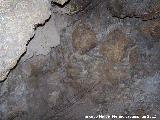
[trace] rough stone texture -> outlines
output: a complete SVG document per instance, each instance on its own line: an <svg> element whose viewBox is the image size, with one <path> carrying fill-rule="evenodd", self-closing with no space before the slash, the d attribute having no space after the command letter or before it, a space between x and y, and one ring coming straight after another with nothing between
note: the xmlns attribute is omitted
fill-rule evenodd
<svg viewBox="0 0 160 120"><path fill-rule="evenodd" d="M80 0L71 0L70 2L61 8L57 7L59 6L54 6L53 8L53 12L54 12L62 14L72 15L84 10L92 1L93 0L82 0L84 1Z"/></svg>
<svg viewBox="0 0 160 120"><path fill-rule="evenodd" d="M4 80L6 77L10 69L11 69L16 65L17 61L20 57L26 50L26 45L28 40L34 35L34 31L35 25L44 23L46 19L48 19L51 13L49 9L50 5L48 1L46 0L29 0L25 1L21 0L13 0L15 1L7 0L1 0L0 3L1 3L0 8L0 38L1 42L0 49L1 54L0 55L0 80Z"/></svg>
<svg viewBox="0 0 160 120"><path fill-rule="evenodd" d="M144 20L153 19L159 18L160 16L160 4L159 0L146 0L142 1L134 0L136 1L128 0L109 0L108 3L108 7L112 14L114 16L122 18L129 17L139 17Z"/></svg>
<svg viewBox="0 0 160 120"><path fill-rule="evenodd" d="M55 20L55 16L52 16L49 20L49 21L44 24L46 25L37 28L33 39L31 40L27 46L27 51L23 57L21 59L22 61L26 61L25 60L37 55L47 55L51 50L51 48L56 46L60 44L60 35L58 30L56 26Z"/></svg>
<svg viewBox="0 0 160 120"><path fill-rule="evenodd" d="M136 65L139 61L139 51L137 47L138 46L134 46L130 51L129 56L129 64L132 66Z"/></svg>
<svg viewBox="0 0 160 120"><path fill-rule="evenodd" d="M81 11L71 15L62 14L59 12L56 13L53 7L53 12L56 17L55 22L58 26L60 31L60 44L54 48L46 55L42 55L34 56L24 62L20 60L15 69L11 71L6 81L0 84L0 118L3 120L12 120L14 119L27 120L84 120L85 115L125 115L139 115L140 117L144 115L157 116L157 120L160 118L160 67L160 43L157 29L155 29L158 24L159 18L143 21L142 18L128 17L123 18L113 17L113 15L110 11L108 5L108 0L92 0L90 4ZM89 26L89 31L95 32L94 33L96 44L94 48L88 50L82 54L75 49L73 42L73 33L80 28L78 26L82 24ZM127 4L134 7L132 2L136 2L140 6L142 1L137 0L135 1L127 1ZM81 40L81 36L76 36L76 39ZM112 46L111 49L106 49ZM104 52L102 49L103 46Z"/></svg>
<svg viewBox="0 0 160 120"><path fill-rule="evenodd" d="M147 36L150 37L148 36L159 39L160 37L160 21L158 20L157 20L150 22L146 22L145 24L141 26L141 30L143 34L147 37Z"/></svg>
<svg viewBox="0 0 160 120"><path fill-rule="evenodd" d="M110 35L107 36L107 40L103 43L102 44L101 48L100 46L100 51L104 57L105 56L108 60L109 62L118 63L120 63L124 57L125 52L129 41L127 37L119 30L116 30L114 31L108 34Z"/></svg>
<svg viewBox="0 0 160 120"><path fill-rule="evenodd" d="M73 43L72 43L74 48L80 53L83 53L81 54L88 52L88 51L96 46L96 35L94 31L93 30L92 31L90 27L84 24L82 25L76 26L75 30L73 32L72 37Z"/></svg>

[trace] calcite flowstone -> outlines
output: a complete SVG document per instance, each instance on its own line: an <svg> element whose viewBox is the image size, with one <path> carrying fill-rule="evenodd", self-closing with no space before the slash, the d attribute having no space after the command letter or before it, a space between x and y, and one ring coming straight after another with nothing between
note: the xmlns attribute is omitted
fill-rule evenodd
<svg viewBox="0 0 160 120"><path fill-rule="evenodd" d="M0 0L0 81L5 79L10 69L12 69L16 64L21 55L26 51L26 45L29 39L34 36L34 31L35 25L44 23L46 19L48 19L51 13L50 10L50 5L48 0Z"/></svg>

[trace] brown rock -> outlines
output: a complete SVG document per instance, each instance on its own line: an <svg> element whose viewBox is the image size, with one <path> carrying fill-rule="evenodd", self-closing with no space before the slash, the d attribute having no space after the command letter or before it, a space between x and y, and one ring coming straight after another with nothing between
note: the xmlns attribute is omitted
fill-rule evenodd
<svg viewBox="0 0 160 120"><path fill-rule="evenodd" d="M72 38L73 42L72 41L73 46L80 54L84 54L89 51L96 46L96 35L94 31L92 30L91 29L89 26L82 24L84 25L78 25L75 30L74 30L72 34Z"/></svg>
<svg viewBox="0 0 160 120"><path fill-rule="evenodd" d="M124 33L119 30L116 30L112 32L107 36L107 40L102 44L100 48L100 52L103 56L107 58L109 62L114 63L119 63L121 62L125 52L125 48L127 47L128 43L128 39L124 34Z"/></svg>
<svg viewBox="0 0 160 120"><path fill-rule="evenodd" d="M111 0L106 2L108 2L107 5L108 3L108 8L113 16L119 17L122 18L124 17L123 12L123 7L124 5L123 0Z"/></svg>
<svg viewBox="0 0 160 120"><path fill-rule="evenodd" d="M154 24L154 26L152 28L151 32L151 36L156 38L160 38L160 22L156 24Z"/></svg>
<svg viewBox="0 0 160 120"><path fill-rule="evenodd" d="M148 14L144 14L144 13L140 16L143 20L147 20L155 18L160 16L160 5L158 4L151 7L151 9L146 13Z"/></svg>
<svg viewBox="0 0 160 120"><path fill-rule="evenodd" d="M159 40L160 36L160 21L156 20L158 21L149 21L145 23L145 24L141 26L141 30L142 34L144 34L146 36L150 36L154 38L158 38Z"/></svg>

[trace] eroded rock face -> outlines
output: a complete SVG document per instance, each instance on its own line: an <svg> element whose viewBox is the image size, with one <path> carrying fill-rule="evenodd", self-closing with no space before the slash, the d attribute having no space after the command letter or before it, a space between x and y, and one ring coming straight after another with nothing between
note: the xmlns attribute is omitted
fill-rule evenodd
<svg viewBox="0 0 160 120"><path fill-rule="evenodd" d="M44 23L46 19L48 19L51 13L49 9L50 7L48 0L26 0L28 1L16 0L12 1L8 0L1 0L0 15L1 16L0 21L0 36L1 42L0 49L0 80L4 80L6 77L10 69L14 67L16 65L17 61L20 57L26 50L26 45L28 40L34 35L34 31L35 25Z"/></svg>

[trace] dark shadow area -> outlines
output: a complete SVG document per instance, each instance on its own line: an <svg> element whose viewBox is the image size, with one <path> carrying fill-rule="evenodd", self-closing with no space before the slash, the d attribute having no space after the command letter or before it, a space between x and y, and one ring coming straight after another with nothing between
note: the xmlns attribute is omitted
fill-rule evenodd
<svg viewBox="0 0 160 120"><path fill-rule="evenodd" d="M69 0L62 5L52 1L51 4L54 8L55 4L57 6L61 8L62 8L70 2L72 0Z"/></svg>

